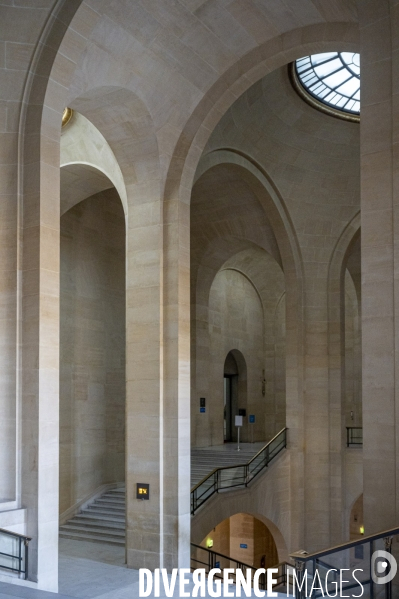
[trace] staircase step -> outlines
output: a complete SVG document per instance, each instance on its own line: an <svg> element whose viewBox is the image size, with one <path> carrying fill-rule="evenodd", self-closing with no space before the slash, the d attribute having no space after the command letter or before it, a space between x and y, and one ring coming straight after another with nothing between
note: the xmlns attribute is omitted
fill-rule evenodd
<svg viewBox="0 0 399 599"><path fill-rule="evenodd" d="M125 516L125 509L121 510L116 510L104 508L98 508L95 506L89 506L81 513L84 513L88 515L93 514L98 516L102 516L106 517L108 516L114 518L124 518Z"/></svg>
<svg viewBox="0 0 399 599"><path fill-rule="evenodd" d="M116 512L125 512L125 504L113 504L108 502L104 502L99 500L97 500L92 504L91 504L90 508L97 508L104 509L113 510Z"/></svg>
<svg viewBox="0 0 399 599"><path fill-rule="evenodd" d="M113 538L104 536L104 537L100 536L96 536L89 534L85 534L74 532L70 532L60 531L60 537L67 539L89 541L89 542L106 543L115 545L124 546L125 544L125 539Z"/></svg>
<svg viewBox="0 0 399 599"><path fill-rule="evenodd" d="M70 523L61 526L60 529L61 532L72 533L87 533L94 536L98 535L106 537L125 538L125 532L124 528L120 529L111 528L103 527L92 527L85 525L74 524L72 520Z"/></svg>
<svg viewBox="0 0 399 599"><path fill-rule="evenodd" d="M123 498L119 498L107 497L103 495L97 499L96 498L95 503L107 504L111 505L115 505L116 507L125 505L125 499Z"/></svg>
<svg viewBox="0 0 399 599"><path fill-rule="evenodd" d="M73 518L70 522L74 525L78 525L90 527L99 527L103 528L103 527L112 529L121 530L125 530L125 520L118 521L112 520L107 519L107 520L95 518L88 518L80 515Z"/></svg>
<svg viewBox="0 0 399 599"><path fill-rule="evenodd" d="M113 523L119 523L125 525L125 518L116 516L112 514L112 515L97 514L94 510L89 512L83 512L74 517L73 520L80 519L86 521L97 521Z"/></svg>

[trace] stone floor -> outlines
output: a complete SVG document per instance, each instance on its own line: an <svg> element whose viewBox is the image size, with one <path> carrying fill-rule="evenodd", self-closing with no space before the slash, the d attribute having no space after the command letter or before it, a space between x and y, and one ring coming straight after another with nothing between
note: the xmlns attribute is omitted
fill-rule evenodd
<svg viewBox="0 0 399 599"><path fill-rule="evenodd" d="M15 585L0 583L0 599L13 599L17 598L30 599L139 599L139 574L137 570L128 569L124 563L124 549L116 546L65 539L60 539L59 584L59 594L49 593ZM181 597L177 589L172 597L177 598ZM160 599L166 598L161 589ZM286 595L279 594L280 598ZM149 597L155 597L152 593ZM211 597L207 593L206 597Z"/></svg>

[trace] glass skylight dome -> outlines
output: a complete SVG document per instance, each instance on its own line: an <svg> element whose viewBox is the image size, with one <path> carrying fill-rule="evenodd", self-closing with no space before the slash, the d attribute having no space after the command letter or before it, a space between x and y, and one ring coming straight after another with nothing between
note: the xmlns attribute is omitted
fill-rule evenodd
<svg viewBox="0 0 399 599"><path fill-rule="evenodd" d="M358 53L340 52L329 52L303 57L295 62L296 73L301 84L309 94L327 106L339 111L359 116L360 112L360 57Z"/></svg>

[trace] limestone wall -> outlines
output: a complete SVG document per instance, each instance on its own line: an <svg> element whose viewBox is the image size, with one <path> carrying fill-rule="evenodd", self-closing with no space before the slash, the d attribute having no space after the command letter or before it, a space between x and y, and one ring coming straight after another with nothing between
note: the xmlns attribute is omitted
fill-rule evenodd
<svg viewBox="0 0 399 599"><path fill-rule="evenodd" d="M71 209L61 217L60 380L60 514L68 509L102 484L124 480L125 356L125 230L123 209L115 188L86 199Z"/></svg>
<svg viewBox="0 0 399 599"><path fill-rule="evenodd" d="M210 310L210 319L209 326L211 343L210 350L211 386L210 384L211 395L209 403L210 439L214 444L223 443L223 370L226 357L230 350L238 350L242 355L246 364L245 381L241 380L244 375L239 364L238 385L238 408L244 408L248 413L257 413L259 419L262 405L261 384L261 376L264 365L263 327L263 311L260 299L253 285L239 272L232 270L222 270L216 277L211 289L209 304ZM249 440L249 426L245 417L241 434L242 441Z"/></svg>

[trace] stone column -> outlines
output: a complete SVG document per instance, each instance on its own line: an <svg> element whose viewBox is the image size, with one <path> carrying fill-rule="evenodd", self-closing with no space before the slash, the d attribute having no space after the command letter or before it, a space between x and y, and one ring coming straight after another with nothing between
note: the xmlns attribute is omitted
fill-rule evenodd
<svg viewBox="0 0 399 599"><path fill-rule="evenodd" d="M397 352L399 295L398 281L399 217L399 151L399 84L399 2L395 0L372 0L358 3L359 9L361 40L362 94L361 135L361 190L362 280L363 419L364 435L364 514L366 535L397 524L398 504L398 480L396 475L399 427L398 392L399 353Z"/></svg>
<svg viewBox="0 0 399 599"><path fill-rule="evenodd" d="M327 265L315 262L314 264L306 264L305 319L305 368L304 409L305 473L305 502L306 550L311 551L322 549L330 544L330 515L331 498L329 473L330 467L330 452L329 441L330 435L329 390L328 325L327 296Z"/></svg>
<svg viewBox="0 0 399 599"><path fill-rule="evenodd" d="M44 108L46 115L41 131L25 136L23 217L21 221L22 260L20 276L22 281L21 366L21 506L27 508L27 534L32 537L29 552L29 579L38 582L39 588L54 591L58 590L58 527L59 411L59 258L60 236L59 191L59 140L61 124L59 111Z"/></svg>
<svg viewBox="0 0 399 599"><path fill-rule="evenodd" d="M189 361L190 357L189 328L189 207L174 199L162 203L156 190L159 185L152 185L152 192L130 199L127 238L127 378L126 437L127 533L127 564L133 568L158 568L189 567L190 559L190 391ZM136 483L150 483L150 498L147 502L136 499Z"/></svg>

